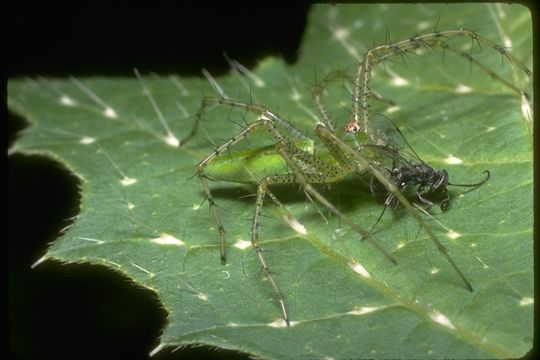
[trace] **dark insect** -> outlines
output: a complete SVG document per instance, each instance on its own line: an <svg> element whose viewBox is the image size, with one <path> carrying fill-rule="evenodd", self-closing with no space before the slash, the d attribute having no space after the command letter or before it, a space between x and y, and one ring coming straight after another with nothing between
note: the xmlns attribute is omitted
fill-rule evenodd
<svg viewBox="0 0 540 360"><path fill-rule="evenodd" d="M387 173L392 182L401 193L413 189L416 199L415 204L422 206L428 211L435 203L430 198L444 196L440 203L440 207L443 212L449 209L450 203L450 194L446 186L470 187L476 188L488 181L491 173L485 169L486 176L482 181L471 184L459 184L450 182L448 173L446 169L436 170L421 159L394 123L392 128L384 132L384 145L363 145L368 149L376 154L378 165L383 171ZM384 208L369 233L373 231L388 207L395 209L399 206L399 200L393 192L385 191ZM380 194L382 186L373 175L370 182L371 192L376 195ZM396 133L401 140L396 142ZM405 144L400 146L399 142Z"/></svg>

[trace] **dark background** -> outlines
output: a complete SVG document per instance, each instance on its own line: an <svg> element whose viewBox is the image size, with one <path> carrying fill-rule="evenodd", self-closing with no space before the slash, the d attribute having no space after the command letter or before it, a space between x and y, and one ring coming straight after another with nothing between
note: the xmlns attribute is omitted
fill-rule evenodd
<svg viewBox="0 0 540 360"><path fill-rule="evenodd" d="M74 2L57 7L29 4L5 9L4 54L8 77L35 76L132 76L134 66L142 72L154 71L163 74L198 75L203 66L216 76L229 70L221 52L226 52L248 68L254 66L259 58L269 55L281 56L289 63L295 62L306 20L308 4L279 7L216 7L212 5L196 8L171 5L145 6L134 3L123 5L85 4L72 7ZM29 267L45 253L47 246L78 212L79 200L77 189L78 180L59 164L45 158L15 154L8 157L8 239L9 243L8 274L9 353L12 357L26 359L107 358L144 358L158 343L158 338L166 320L166 314L152 292L131 285L125 278L103 267L82 264L65 266L55 262L45 262L33 269ZM154 359L249 358L236 352L201 347L170 352L170 348L161 351ZM27 127L27 122L8 112L8 146L16 139L18 131Z"/></svg>

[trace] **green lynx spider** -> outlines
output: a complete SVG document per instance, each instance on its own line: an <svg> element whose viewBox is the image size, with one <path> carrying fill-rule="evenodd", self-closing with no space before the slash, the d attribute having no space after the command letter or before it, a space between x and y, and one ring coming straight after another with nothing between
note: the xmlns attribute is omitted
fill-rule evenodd
<svg viewBox="0 0 540 360"><path fill-rule="evenodd" d="M285 183L298 183L307 195L316 200L379 250L387 259L396 264L396 260L366 231L341 211L311 185L337 182L360 171L369 171L395 196L414 217L457 273L468 290L473 291L471 284L452 259L446 249L433 233L413 206L400 192L376 162L371 160L362 149L362 143L377 144L381 141L374 129L370 116L370 100L372 95L371 84L373 67L394 56L414 52L420 48L436 48L450 51L469 61L495 80L503 84L523 97L528 98L527 94L475 59L468 53L450 44L450 39L462 37L469 38L479 46L484 45L496 51L532 79L532 72L503 47L472 31L461 28L456 30L438 31L422 35L416 35L398 42L385 44L369 49L359 64L353 81L352 117L345 126L345 131L336 132L336 128L323 102L323 93L330 82L349 80L342 72L332 72L314 88L313 95L314 102L322 121L316 125L315 132L327 153L323 160L320 152L315 155L310 149L313 141L276 113L262 105L247 103L222 96L218 97L204 97L196 116L196 121L190 133L181 143L189 141L195 134L207 108L219 105L234 108L258 115L258 119L248 124L239 132L203 159L197 166L197 172L209 205L210 211L216 223L220 242L221 261L225 264L225 231L209 186L208 180L217 180L239 183L258 183L251 229L251 244L260 264L276 295L286 326L290 326L290 320L284 297L267 264L259 243L259 228L263 203L267 195L287 217L294 218L284 208L281 203L269 190L269 185ZM250 133L259 128L265 128L275 142L273 146L227 155L229 162L224 165L216 160L238 142L246 138ZM340 138L337 134L345 134L349 140ZM230 169L230 164L235 164L235 170ZM257 160L248 163L248 158Z"/></svg>

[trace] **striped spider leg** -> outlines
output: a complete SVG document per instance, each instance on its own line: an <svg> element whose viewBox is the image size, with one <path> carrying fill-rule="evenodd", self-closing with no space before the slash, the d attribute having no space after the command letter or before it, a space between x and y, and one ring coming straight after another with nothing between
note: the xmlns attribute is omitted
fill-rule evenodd
<svg viewBox="0 0 540 360"><path fill-rule="evenodd" d="M514 66L518 68L532 80L533 73L504 47L495 43L471 30L461 28L456 30L438 31L422 35L414 35L408 39L389 44L380 45L368 50L359 65L356 73L353 96L353 118L348 124L348 128L353 132L362 131L366 133L373 144L378 143L379 139L370 119L370 99L373 92L371 88L372 73L375 66L396 55L403 56L408 53L414 52L419 48L448 50L463 58L476 66L496 81L501 83L519 95L528 99L528 94L507 80L500 76L484 64L474 58L471 54L456 47L450 43L450 39L461 37L470 38L473 44L484 45L498 52Z"/></svg>

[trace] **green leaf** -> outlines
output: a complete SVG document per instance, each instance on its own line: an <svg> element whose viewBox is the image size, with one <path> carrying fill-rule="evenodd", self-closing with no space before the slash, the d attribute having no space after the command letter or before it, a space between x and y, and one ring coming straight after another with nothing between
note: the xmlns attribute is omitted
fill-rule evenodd
<svg viewBox="0 0 540 360"><path fill-rule="evenodd" d="M270 202L265 203L260 234L264 255L286 300L293 327L280 327L281 311L269 283L262 277L257 259L248 242L254 203L254 187L224 182L210 184L227 232L227 266L219 262L219 240L195 171L198 162L215 149L208 141L219 145L240 130L242 122L253 119L253 114L217 107L208 111L196 139L179 148L173 145L190 132L203 93L215 94L205 78L144 76L144 81L171 131L169 135L136 78L21 79L8 81L9 107L32 123L9 152L40 154L57 159L81 179L81 207L78 219L49 249L40 261L51 259L67 263L85 262L109 266L141 286L154 290L170 317L161 337L161 347L203 344L242 351L264 358L428 358L520 357L531 348L533 324L532 179L532 122L524 114L528 102L459 56L433 48L421 56L395 57L376 69L371 88L398 105L389 109L373 100L374 113L383 113L398 124L417 153L431 165L448 169L452 183L469 183L479 181L485 168L493 175L486 185L468 193L464 188L452 188L453 205L445 214L435 209L427 220L475 288L469 293L445 260L405 210L388 211L376 228L375 238L398 259L395 266L338 219L311 205L297 185L273 187L274 192L307 230L307 235L299 234L283 221ZM263 103L315 138L316 111L311 99L312 84L331 70L355 71L355 53L360 55L373 44L407 39L417 33L447 30L462 27L481 30L480 35L509 47L518 59L528 66L532 63L531 15L522 5L379 5L315 6L310 16L299 61L291 66L276 58L263 59L253 73L264 85L238 73L215 79L230 98ZM339 208L367 230L374 224L383 206L371 196L366 177L319 189ZM518 88L531 92L532 86L524 74L494 50L460 38L450 41ZM327 107L341 127L351 113L349 90L340 83L328 89ZM266 146L272 141L261 134L251 137L248 146ZM348 265L352 256L370 275Z"/></svg>

